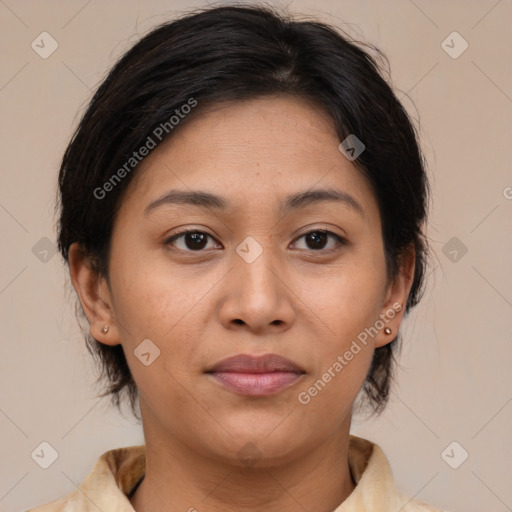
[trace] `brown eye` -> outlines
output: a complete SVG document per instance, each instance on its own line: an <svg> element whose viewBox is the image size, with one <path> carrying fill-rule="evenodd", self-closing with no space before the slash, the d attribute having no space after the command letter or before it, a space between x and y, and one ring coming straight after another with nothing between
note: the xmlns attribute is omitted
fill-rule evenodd
<svg viewBox="0 0 512 512"><path fill-rule="evenodd" d="M199 251L205 248L208 243L208 239L214 239L207 233L200 231L185 230L185 231L176 234L165 241L165 245L171 245L185 251Z"/></svg>
<svg viewBox="0 0 512 512"><path fill-rule="evenodd" d="M346 245L346 240L335 233L324 230L313 230L303 235L296 240L304 239L306 247L298 247L302 249L317 251L324 250L328 251L336 248L337 245ZM326 248L330 240L332 240L331 246Z"/></svg>
<svg viewBox="0 0 512 512"><path fill-rule="evenodd" d="M316 232L311 232L305 235L305 239L308 246L312 249L323 249L328 241L328 236L326 232L314 231Z"/></svg>

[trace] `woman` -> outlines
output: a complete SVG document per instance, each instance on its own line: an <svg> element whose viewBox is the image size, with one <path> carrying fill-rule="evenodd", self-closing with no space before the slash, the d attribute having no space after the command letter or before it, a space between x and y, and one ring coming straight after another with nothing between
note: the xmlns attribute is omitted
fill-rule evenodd
<svg viewBox="0 0 512 512"><path fill-rule="evenodd" d="M333 28L318 22L297 22L263 7L220 7L197 12L157 28L135 45L114 67L93 98L63 158L59 179L60 201L59 246L89 325L88 347L100 360L115 405L126 391L135 414L139 403L146 445L116 449L103 454L79 490L34 511L292 511L425 511L433 508L398 493L386 457L377 445L349 434L352 412L358 397L377 413L386 405L401 320L420 299L427 253L424 235L428 183L414 128L370 54Z"/></svg>

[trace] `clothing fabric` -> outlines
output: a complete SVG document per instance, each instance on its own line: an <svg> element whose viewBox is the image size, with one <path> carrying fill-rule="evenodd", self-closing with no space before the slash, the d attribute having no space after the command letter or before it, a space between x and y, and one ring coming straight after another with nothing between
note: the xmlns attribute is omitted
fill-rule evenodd
<svg viewBox="0 0 512 512"><path fill-rule="evenodd" d="M104 512L135 512L128 498L145 476L145 445L140 445L114 449L106 452L99 458L91 472L85 479L78 489L61 498L29 510L26 512L96 512L100 509ZM332 512L442 512L418 500L411 499L399 492L396 486L388 460L379 446L367 440L351 435L349 441L348 460L351 473L357 485L354 490L345 501Z"/></svg>

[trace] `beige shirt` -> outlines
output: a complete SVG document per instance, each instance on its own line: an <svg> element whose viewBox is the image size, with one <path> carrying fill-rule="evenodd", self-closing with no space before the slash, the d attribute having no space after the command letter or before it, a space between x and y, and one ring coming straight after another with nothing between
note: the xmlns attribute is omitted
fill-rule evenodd
<svg viewBox="0 0 512 512"><path fill-rule="evenodd" d="M99 512L134 512L128 497L142 478L145 470L145 444L111 450L105 453L99 458L91 472L85 479L78 489L63 497L47 504L31 509L26 512ZM359 437L350 436L348 457L350 469L356 485L355 489L343 503L336 508L334 512L441 512L421 502L406 497L397 490L388 460L379 446Z"/></svg>

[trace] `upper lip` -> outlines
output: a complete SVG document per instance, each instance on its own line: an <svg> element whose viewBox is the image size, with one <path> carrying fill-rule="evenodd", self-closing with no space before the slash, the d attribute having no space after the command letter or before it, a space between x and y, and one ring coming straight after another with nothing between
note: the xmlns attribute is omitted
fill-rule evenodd
<svg viewBox="0 0 512 512"><path fill-rule="evenodd" d="M258 356L244 354L240 354L222 360L210 368L206 373L223 372L254 373L289 372L304 374L305 370L292 361L276 354L270 354Z"/></svg>

